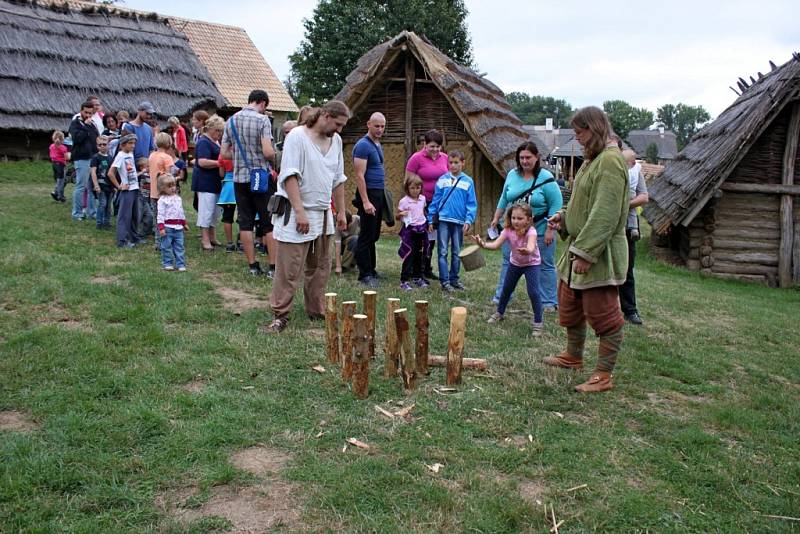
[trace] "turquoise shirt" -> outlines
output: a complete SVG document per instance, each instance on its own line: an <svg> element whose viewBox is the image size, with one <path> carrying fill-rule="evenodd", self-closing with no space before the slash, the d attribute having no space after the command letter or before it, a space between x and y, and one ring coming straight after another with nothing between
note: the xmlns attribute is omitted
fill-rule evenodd
<svg viewBox="0 0 800 534"><path fill-rule="evenodd" d="M531 194L530 201L534 218L541 214L548 214L534 225L539 236L543 236L547 226L547 219L561 209L563 204L563 199L561 191L557 183L555 181L536 188ZM514 199L526 192L534 183L529 179L527 180L514 168L507 175L501 195L496 208L505 210ZM542 182L553 177L552 173L541 168L536 182Z"/></svg>

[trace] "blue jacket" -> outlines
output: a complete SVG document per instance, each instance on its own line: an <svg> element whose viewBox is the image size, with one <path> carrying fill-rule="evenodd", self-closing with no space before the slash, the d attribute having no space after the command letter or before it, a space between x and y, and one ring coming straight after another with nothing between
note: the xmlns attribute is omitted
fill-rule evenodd
<svg viewBox="0 0 800 534"><path fill-rule="evenodd" d="M438 214L440 221L463 224L467 222L473 224L477 214L477 202L473 179L462 172L458 177L454 177L449 173L444 174L437 180L433 197L428 210L428 223L432 224L434 215ZM458 180L456 189L450 192Z"/></svg>

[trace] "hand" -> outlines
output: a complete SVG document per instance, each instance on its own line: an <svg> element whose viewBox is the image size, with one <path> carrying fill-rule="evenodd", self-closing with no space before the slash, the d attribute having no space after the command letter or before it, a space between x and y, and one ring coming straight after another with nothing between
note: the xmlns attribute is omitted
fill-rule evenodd
<svg viewBox="0 0 800 534"><path fill-rule="evenodd" d="M161 237L165 237L166 236L166 232L165 229L161 229L160 231L159 229L159 234Z"/></svg>
<svg viewBox="0 0 800 534"><path fill-rule="evenodd" d="M367 200L363 205L364 210L366 214L375 216L376 210L373 204Z"/></svg>
<svg viewBox="0 0 800 534"><path fill-rule="evenodd" d="M482 239L479 235L475 234L471 236L471 239L477 244L482 247L484 246L484 243Z"/></svg>
<svg viewBox="0 0 800 534"><path fill-rule="evenodd" d="M346 216L344 212L340 212L338 213L337 214L337 230L341 231L345 231L347 229L347 225Z"/></svg>
<svg viewBox="0 0 800 534"><path fill-rule="evenodd" d="M554 239L554 230L550 228L549 228L545 231L544 238L544 243L549 246L549 245L553 243Z"/></svg>
<svg viewBox="0 0 800 534"><path fill-rule="evenodd" d="M586 274L591 266L591 263L581 258L577 257L573 261L573 269L576 274Z"/></svg>
<svg viewBox="0 0 800 534"><path fill-rule="evenodd" d="M561 230L562 224L562 217L561 212L558 212L547 220L547 225L549 229L556 231Z"/></svg>
<svg viewBox="0 0 800 534"><path fill-rule="evenodd" d="M296 228L298 233L303 234L307 234L310 230L310 226L309 221L304 210L302 211L296 211Z"/></svg>
<svg viewBox="0 0 800 534"><path fill-rule="evenodd" d="M489 225L490 229L491 227L495 227L498 225L499 221L500 220L496 219L493 218L490 223Z"/></svg>
<svg viewBox="0 0 800 534"><path fill-rule="evenodd" d="M532 253L525 247L519 247L521 248L517 248L517 253L524 255L529 255Z"/></svg>
<svg viewBox="0 0 800 534"><path fill-rule="evenodd" d="M405 210L407 211L398 211L397 214L400 218L405 217L409 214L409 211Z"/></svg>
<svg viewBox="0 0 800 534"><path fill-rule="evenodd" d="M188 224L185 224L183 228L184 232L188 232L189 231L189 227Z"/></svg>
<svg viewBox="0 0 800 534"><path fill-rule="evenodd" d="M470 230L471 226L471 224L469 223L464 223L463 228L463 232L464 234L468 234Z"/></svg>
<svg viewBox="0 0 800 534"><path fill-rule="evenodd" d="M129 190L129 185L127 184L122 184L119 186L119 190L121 191L125 191Z"/></svg>
<svg viewBox="0 0 800 534"><path fill-rule="evenodd" d="M435 227L431 224L428 225L428 230L426 230L430 233L433 233L435 231Z"/></svg>
<svg viewBox="0 0 800 534"><path fill-rule="evenodd" d="M100 189L99 185L95 185L97 186L94 186L94 191L98 193L101 191L101 187Z"/></svg>

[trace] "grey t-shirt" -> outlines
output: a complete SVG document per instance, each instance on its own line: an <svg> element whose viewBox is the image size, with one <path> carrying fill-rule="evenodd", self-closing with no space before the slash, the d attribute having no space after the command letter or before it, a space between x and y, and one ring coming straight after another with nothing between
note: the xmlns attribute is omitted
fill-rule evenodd
<svg viewBox="0 0 800 534"><path fill-rule="evenodd" d="M629 177L629 181L630 199L633 199L634 197L647 192L646 182L639 163L637 163L628 171ZM636 208L631 208L629 212L627 223L627 228L632 229L637 229L639 228Z"/></svg>

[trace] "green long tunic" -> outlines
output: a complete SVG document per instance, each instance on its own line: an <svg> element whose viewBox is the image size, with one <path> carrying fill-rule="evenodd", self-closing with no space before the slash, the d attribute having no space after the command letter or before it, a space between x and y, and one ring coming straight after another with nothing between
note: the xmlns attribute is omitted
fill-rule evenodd
<svg viewBox="0 0 800 534"><path fill-rule="evenodd" d="M567 246L557 264L559 277L573 289L586 289L611 285L618 286L623 284L626 279L628 252L625 230L629 207L629 187L627 167L617 147L609 147L589 163L583 165L575 178L572 194L566 209L562 211L562 237L565 237ZM592 264L586 274L571 272L574 257L580 257Z"/></svg>

